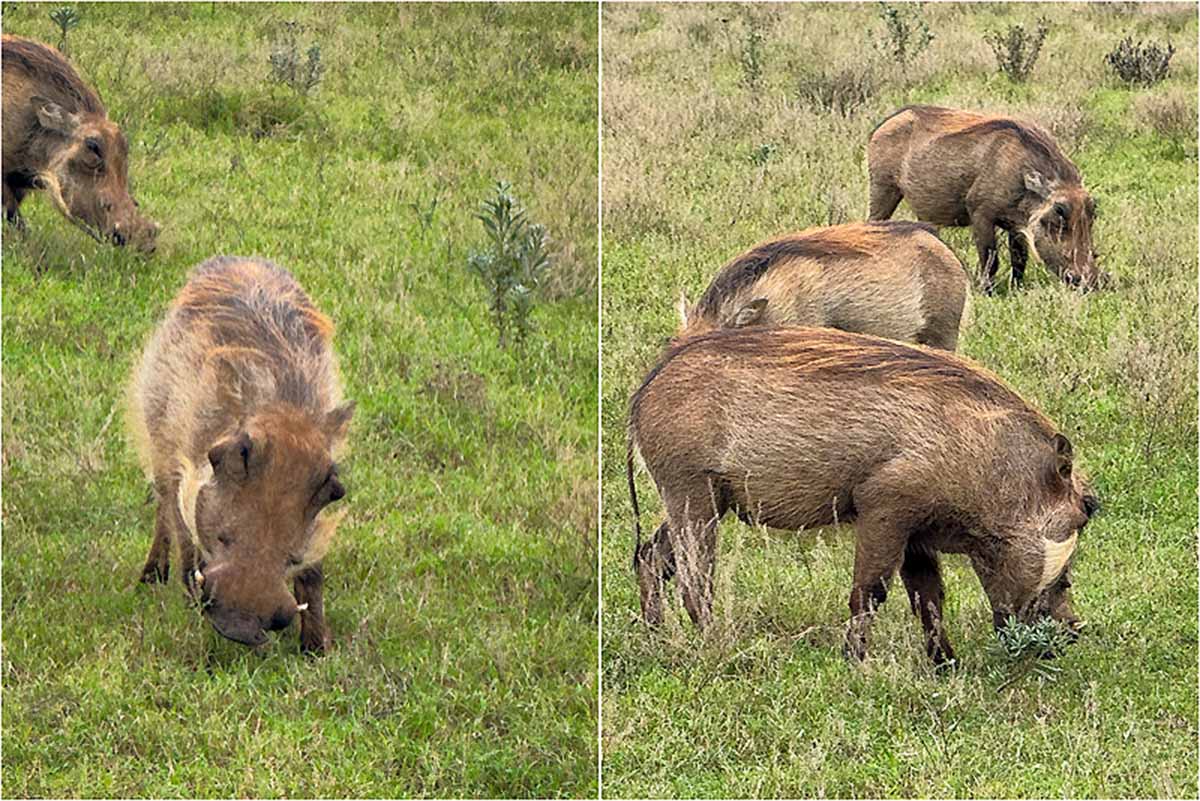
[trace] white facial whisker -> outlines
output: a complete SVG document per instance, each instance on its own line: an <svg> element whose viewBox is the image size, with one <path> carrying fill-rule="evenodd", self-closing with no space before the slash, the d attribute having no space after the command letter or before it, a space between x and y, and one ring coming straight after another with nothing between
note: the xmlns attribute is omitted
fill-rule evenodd
<svg viewBox="0 0 1200 801"><path fill-rule="evenodd" d="M1061 542L1057 542L1043 537L1044 556L1041 580L1037 588L1038 592L1043 591L1060 576L1067 563L1074 551L1077 543L1078 532L1074 532L1069 538Z"/></svg>

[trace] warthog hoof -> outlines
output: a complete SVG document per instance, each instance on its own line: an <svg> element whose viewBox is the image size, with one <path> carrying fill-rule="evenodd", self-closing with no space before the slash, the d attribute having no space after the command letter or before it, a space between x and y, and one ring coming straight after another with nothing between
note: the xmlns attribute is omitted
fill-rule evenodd
<svg viewBox="0 0 1200 801"><path fill-rule="evenodd" d="M148 563L144 567L140 577L140 582L146 584L151 584L166 583L168 579L169 569L169 564L152 564Z"/></svg>

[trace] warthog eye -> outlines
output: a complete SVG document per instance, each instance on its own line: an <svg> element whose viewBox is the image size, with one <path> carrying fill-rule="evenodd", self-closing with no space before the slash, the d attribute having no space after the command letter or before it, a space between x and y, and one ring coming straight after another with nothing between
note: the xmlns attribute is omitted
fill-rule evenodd
<svg viewBox="0 0 1200 801"><path fill-rule="evenodd" d="M217 538L222 545L228 547L233 545L235 541L231 534L227 532L220 533Z"/></svg>
<svg viewBox="0 0 1200 801"><path fill-rule="evenodd" d="M337 465L334 465L315 492L313 498L313 503L319 508L323 507L329 503L339 500L345 496L346 491L339 479Z"/></svg>

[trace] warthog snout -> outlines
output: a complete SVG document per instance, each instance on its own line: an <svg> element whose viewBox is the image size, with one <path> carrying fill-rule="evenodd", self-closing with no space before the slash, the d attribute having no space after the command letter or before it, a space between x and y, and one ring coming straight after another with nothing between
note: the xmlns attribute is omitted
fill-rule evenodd
<svg viewBox="0 0 1200 801"><path fill-rule="evenodd" d="M256 616L234 610L226 610L219 606L211 606L206 609L206 616L216 631L223 636L233 641L250 646L258 646L263 644L268 640L261 622Z"/></svg>
<svg viewBox="0 0 1200 801"><path fill-rule="evenodd" d="M286 629L302 609L282 585L275 592L264 588L270 584L245 574L229 562L223 562L215 565L202 567L194 577L194 584L199 590L204 614L217 632L229 639L247 645L256 646L267 642L266 632Z"/></svg>
<svg viewBox="0 0 1200 801"><path fill-rule="evenodd" d="M209 599L205 601L204 614L217 632L227 638L236 642L252 646L259 646L267 641L266 631L278 631L288 628L294 620L299 609L294 601L279 607L265 619L254 613L225 606L218 600Z"/></svg>

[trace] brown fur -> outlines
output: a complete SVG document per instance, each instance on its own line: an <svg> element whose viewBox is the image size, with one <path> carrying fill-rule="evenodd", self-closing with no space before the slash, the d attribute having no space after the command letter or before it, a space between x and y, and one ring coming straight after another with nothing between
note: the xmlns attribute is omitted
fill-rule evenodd
<svg viewBox="0 0 1200 801"><path fill-rule="evenodd" d="M686 310L677 338L693 336L717 328L786 324L828 327L955 350L969 284L962 265L930 226L919 223L892 221L850 224L811 229L761 243L726 263L694 307Z"/></svg>
<svg viewBox="0 0 1200 801"><path fill-rule="evenodd" d="M128 144L120 129L108 119L106 109L93 89L83 82L61 53L48 45L5 34L0 45L3 67L3 122L2 153L3 199L7 221L20 226L19 208L28 191L42 188L63 215L97 239L107 238L119 245L131 242L147 253L154 250L159 226L141 216L127 188Z"/></svg>
<svg viewBox="0 0 1200 801"><path fill-rule="evenodd" d="M159 506L154 540L143 573L144 582L165 581L173 542L186 587L204 600L206 613L219 633L250 645L265 641L264 629L285 627L304 602L309 606L302 616L301 641L304 650L323 651L329 639L323 622L321 561L338 519L320 511L343 494L333 457L344 440L353 404L344 404L331 345L333 323L317 310L289 273L265 261L218 257L198 266L147 346L131 384L129 424L147 473L155 486ZM286 582L295 579L295 597L287 591Z"/></svg>
<svg viewBox="0 0 1200 801"><path fill-rule="evenodd" d="M1070 444L1050 421L984 368L945 352L821 328L767 327L715 331L671 348L633 395L629 433L662 497L668 521L651 542L639 545L635 556L645 616L651 624L659 618L661 581L675 571L690 615L701 627L710 619L717 522L730 509L748 522L789 530L853 521L857 540L847 649L856 658L865 654L867 628L874 610L884 600L889 579L899 569L926 631L928 651L937 662L954 658L940 626L942 589L937 553L967 553L980 577L999 625L1010 613L1027 618L1048 613L1072 624L1065 567L1071 548L1058 546L1085 524L1095 503L1082 477L1072 472Z"/></svg>
<svg viewBox="0 0 1200 801"><path fill-rule="evenodd" d="M1082 184L1080 173L1045 130L1026 121L931 106L909 106L896 111L877 126L867 147L870 178L870 220L888 219L904 198L920 220L938 225L971 226L980 259L980 275L986 292L992 288L997 267L996 227L1008 232L1014 284L1022 281L1030 242L1048 267L1070 284L1093 289L1107 278L1097 267L1092 246L1094 202Z"/></svg>

